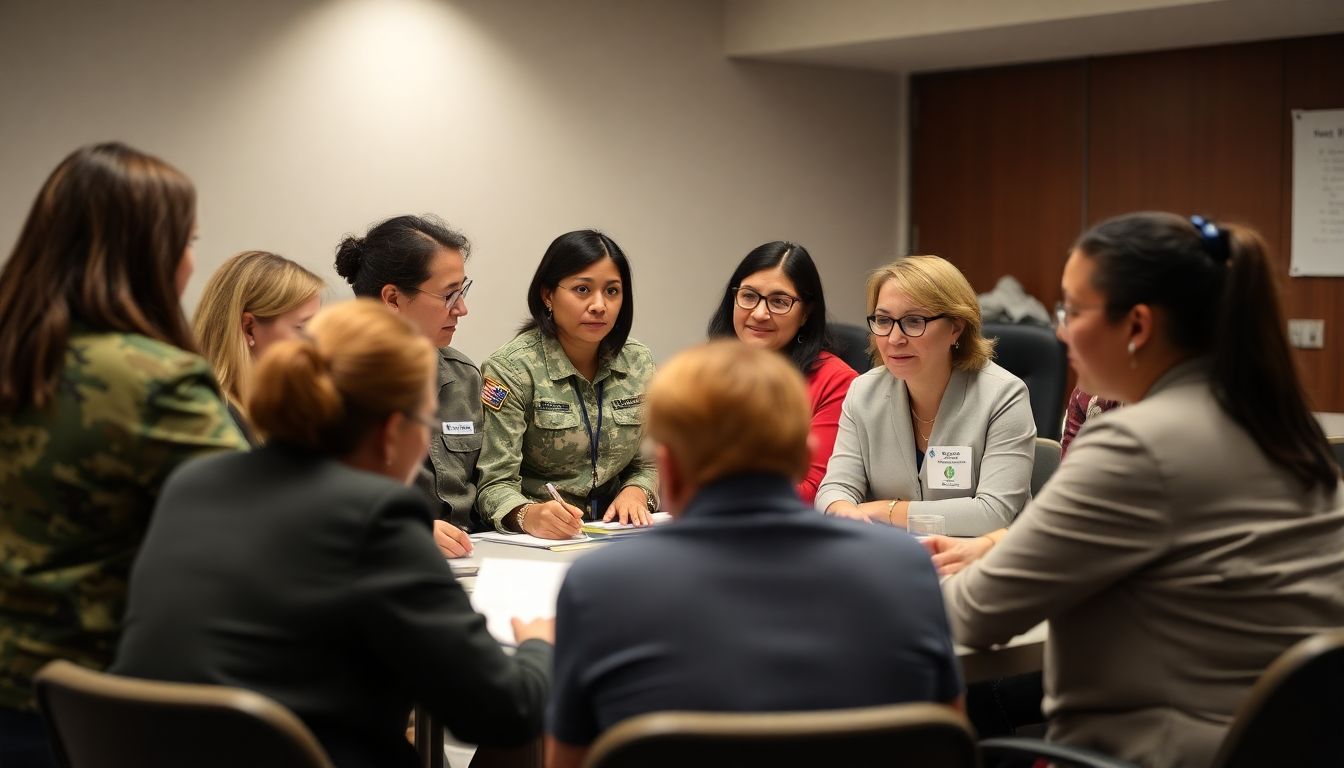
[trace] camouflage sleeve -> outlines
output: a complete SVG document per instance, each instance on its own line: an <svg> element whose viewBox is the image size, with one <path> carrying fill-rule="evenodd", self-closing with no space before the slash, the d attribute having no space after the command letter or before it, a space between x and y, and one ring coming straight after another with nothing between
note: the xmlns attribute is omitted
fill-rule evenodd
<svg viewBox="0 0 1344 768"><path fill-rule="evenodd" d="M478 461L479 485L477 496L477 510L483 519L487 519L502 532L505 517L514 509L532 500L522 494L520 472L522 457L522 446L527 428L525 402L531 402L531 382L515 371L511 365L492 356L482 364L483 383L482 394L484 422L482 447Z"/></svg>
<svg viewBox="0 0 1344 768"><path fill-rule="evenodd" d="M645 458L643 450L637 450L628 465L619 475L621 487L634 486L644 489L657 504L658 497L658 483L656 467L651 458ZM642 396L656 371L651 352L641 344L637 346L638 352L631 371L640 379L639 389Z"/></svg>
<svg viewBox="0 0 1344 768"><path fill-rule="evenodd" d="M147 487L158 489L172 470L185 461L196 456L221 450L247 450L249 446L229 415L213 375L205 361L195 355L173 362L176 369L151 384L146 396L143 416L137 428L143 471L147 473Z"/></svg>

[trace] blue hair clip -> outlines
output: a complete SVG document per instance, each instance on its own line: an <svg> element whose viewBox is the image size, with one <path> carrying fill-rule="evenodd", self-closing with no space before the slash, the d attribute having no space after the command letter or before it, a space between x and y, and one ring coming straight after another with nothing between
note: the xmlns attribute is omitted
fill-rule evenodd
<svg viewBox="0 0 1344 768"><path fill-rule="evenodd" d="M1220 263L1226 263L1230 257L1230 251L1227 236L1227 232L1202 216L1195 215L1190 217L1191 222L1199 234L1202 246L1206 253L1216 261Z"/></svg>

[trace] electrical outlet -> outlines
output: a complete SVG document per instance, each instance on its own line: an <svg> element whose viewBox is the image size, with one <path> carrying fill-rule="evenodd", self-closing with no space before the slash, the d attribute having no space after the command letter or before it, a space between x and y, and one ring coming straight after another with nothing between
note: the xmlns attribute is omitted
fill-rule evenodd
<svg viewBox="0 0 1344 768"><path fill-rule="evenodd" d="M1288 324L1288 335L1290 343L1293 347L1305 349L1320 349L1324 347L1324 321L1320 319L1289 319Z"/></svg>

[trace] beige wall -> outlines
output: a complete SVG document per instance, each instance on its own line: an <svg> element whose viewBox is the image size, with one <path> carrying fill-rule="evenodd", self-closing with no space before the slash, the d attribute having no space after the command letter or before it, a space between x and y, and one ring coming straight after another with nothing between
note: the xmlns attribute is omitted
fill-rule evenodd
<svg viewBox="0 0 1344 768"><path fill-rule="evenodd" d="M6 256L38 185L60 157L81 143L117 137L161 155L193 176L200 194L199 266L185 297L191 308L208 273L233 252L248 248L276 249L329 278L335 299L350 295L330 267L339 236L400 212L436 212L467 232L477 247L469 271L478 281L457 343L477 359L507 340L524 312L524 288L547 243L562 231L593 225L609 232L632 257L638 302L635 331L662 358L699 339L730 268L750 247L775 238L797 239L818 257L835 316L858 322L864 272L895 249L897 98L894 76L772 64L731 62L723 56L721 5L709 0L570 0L542 3L525 0L238 0L234 2L18 0L0 10L0 240Z"/></svg>

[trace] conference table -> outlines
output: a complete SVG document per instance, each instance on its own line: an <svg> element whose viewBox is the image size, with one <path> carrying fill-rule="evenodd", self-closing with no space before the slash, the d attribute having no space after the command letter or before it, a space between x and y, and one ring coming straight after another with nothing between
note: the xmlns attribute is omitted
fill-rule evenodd
<svg viewBox="0 0 1344 768"><path fill-rule="evenodd" d="M1002 645L987 649L974 649L958 646L957 650L966 684L1002 678L1041 670L1044 644L1047 632L1046 624L1042 623ZM454 561L455 570L471 573L470 568L490 559L509 559L548 562L570 562L606 544L600 541L558 551L487 541L473 541L474 551L470 558ZM426 768L438 768L443 765L443 731L426 713L417 710L416 745L422 756L422 765ZM518 750L506 750L507 754L481 760L485 755L478 754L472 765L491 764L524 764L526 760L519 760ZM475 575L459 575L459 580L469 593L475 588Z"/></svg>

